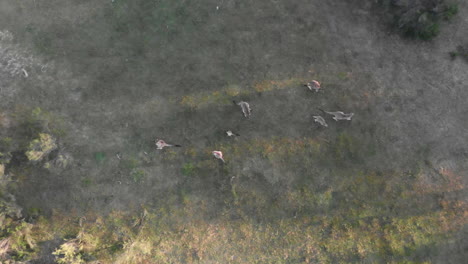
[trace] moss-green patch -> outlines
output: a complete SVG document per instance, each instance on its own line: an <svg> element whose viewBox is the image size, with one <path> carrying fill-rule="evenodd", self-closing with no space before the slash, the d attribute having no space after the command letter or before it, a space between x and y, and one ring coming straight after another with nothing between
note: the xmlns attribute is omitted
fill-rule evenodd
<svg viewBox="0 0 468 264"><path fill-rule="evenodd" d="M94 155L94 160L99 164L103 164L105 162L106 158L106 154L103 152L95 152Z"/></svg>
<svg viewBox="0 0 468 264"><path fill-rule="evenodd" d="M90 187L92 184L93 183L91 179L87 177L85 179L84 177L81 181L82 185L86 187Z"/></svg>
<svg viewBox="0 0 468 264"><path fill-rule="evenodd" d="M456 14L458 14L459 9L457 4L455 3L451 3L447 5L443 13L443 18L447 20L449 20L453 18Z"/></svg>

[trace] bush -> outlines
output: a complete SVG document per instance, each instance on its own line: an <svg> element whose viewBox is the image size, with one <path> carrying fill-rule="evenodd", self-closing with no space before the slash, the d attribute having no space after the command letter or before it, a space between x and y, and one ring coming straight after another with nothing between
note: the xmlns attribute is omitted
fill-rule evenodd
<svg viewBox="0 0 468 264"><path fill-rule="evenodd" d="M412 1L396 0L387 1L383 0L379 1L381 5L387 6L390 13L393 17L393 21L394 27L404 35L413 38L428 40L434 37L438 34L441 21L451 19L454 15L458 13L458 8L457 4L451 3L445 3L448 1L442 0L416 0Z"/></svg>

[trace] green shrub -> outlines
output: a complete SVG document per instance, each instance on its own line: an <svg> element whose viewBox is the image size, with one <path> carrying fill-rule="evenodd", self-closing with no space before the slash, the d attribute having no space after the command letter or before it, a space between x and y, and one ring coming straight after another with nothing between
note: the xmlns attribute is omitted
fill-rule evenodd
<svg viewBox="0 0 468 264"><path fill-rule="evenodd" d="M102 164L105 160L106 158L106 154L103 152L96 152L94 155L95 160L98 164Z"/></svg>
<svg viewBox="0 0 468 264"><path fill-rule="evenodd" d="M458 13L458 5L453 3L447 6L445 12L443 14L443 18L447 20L451 19L454 16Z"/></svg>

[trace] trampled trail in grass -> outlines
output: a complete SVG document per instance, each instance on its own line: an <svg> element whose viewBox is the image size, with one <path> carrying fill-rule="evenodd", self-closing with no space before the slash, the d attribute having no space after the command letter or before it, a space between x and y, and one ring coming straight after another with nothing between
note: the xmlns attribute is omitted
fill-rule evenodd
<svg viewBox="0 0 468 264"><path fill-rule="evenodd" d="M270 80L258 82L253 84L253 87L246 89L236 85L232 85L213 92L202 92L183 96L178 102L183 106L193 109L197 109L215 105L225 105L232 104L232 100L240 97L253 95L256 93L260 93L283 89L288 89L299 88L307 82L306 79L298 78L293 78L289 79L276 81Z"/></svg>
<svg viewBox="0 0 468 264"><path fill-rule="evenodd" d="M321 69L320 73L310 70L310 77L294 77L283 79L272 79L256 81L246 87L242 87L238 85L229 85L220 89L210 92L199 92L185 95L181 98L176 100L180 105L193 109L197 109L215 105L226 105L231 104L233 99L251 96L261 93L272 92L277 90L290 89L306 89L303 85L314 79L319 80L326 89L329 87L335 87L340 84L349 84L350 79L357 78L362 78L361 74L356 74L356 78L351 72L325 72Z"/></svg>

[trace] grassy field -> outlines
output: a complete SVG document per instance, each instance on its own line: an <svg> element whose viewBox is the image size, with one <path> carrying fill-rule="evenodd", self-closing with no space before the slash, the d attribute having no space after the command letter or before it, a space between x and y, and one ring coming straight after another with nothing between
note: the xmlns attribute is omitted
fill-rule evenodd
<svg viewBox="0 0 468 264"><path fill-rule="evenodd" d="M406 7L391 5L391 1L226 1L138 0L92 1L0 1L0 263L436 263L461 263L466 259L468 146L466 112L468 69L464 54L468 25L462 15L468 11L467 3L448 4L434 14L422 8L399 30L393 25L405 17ZM334 121L320 110L354 112L353 121ZM234 101L247 100L253 109L251 118L245 119ZM315 94L302 85L314 79L321 81L323 90ZM155 150L154 139L161 139L183 147ZM313 122L312 115L324 115L328 128ZM211 151L222 150L226 164L214 158ZM237 137L226 137L226 129L241 134ZM415 38L407 38L402 30L412 31Z"/></svg>

